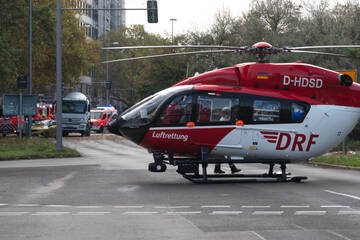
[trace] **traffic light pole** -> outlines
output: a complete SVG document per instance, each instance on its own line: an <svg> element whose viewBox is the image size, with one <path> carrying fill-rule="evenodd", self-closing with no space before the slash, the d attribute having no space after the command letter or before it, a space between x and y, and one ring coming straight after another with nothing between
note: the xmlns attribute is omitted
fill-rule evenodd
<svg viewBox="0 0 360 240"><path fill-rule="evenodd" d="M63 148L62 143L62 65L62 60L61 37L61 0L56 0L57 5L56 16L57 20L56 23L56 40L57 38L56 45L56 99L56 120L57 124L56 133L56 150L61 152Z"/></svg>
<svg viewBox="0 0 360 240"><path fill-rule="evenodd" d="M29 0L29 94L32 95L32 60L33 56L32 51L32 37L33 39L32 32L32 0ZM33 135L32 134L31 128L32 126L32 116L29 116L28 132L29 136Z"/></svg>

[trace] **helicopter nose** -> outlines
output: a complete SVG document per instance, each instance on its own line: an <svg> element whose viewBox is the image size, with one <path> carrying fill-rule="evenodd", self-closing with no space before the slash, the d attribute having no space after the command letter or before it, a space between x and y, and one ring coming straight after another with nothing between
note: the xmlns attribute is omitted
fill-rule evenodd
<svg viewBox="0 0 360 240"><path fill-rule="evenodd" d="M108 130L112 133L117 135L122 136L132 141L137 144L140 144L148 129L148 126L142 126L136 125L133 121L129 120L126 120L121 117L120 118L115 121L114 121L107 126Z"/></svg>
<svg viewBox="0 0 360 240"><path fill-rule="evenodd" d="M122 133L121 135L120 129L125 122L127 122L124 119L120 117L120 118L115 121L111 122L108 126L107 124L107 128L109 131L110 132L114 134L122 136Z"/></svg>

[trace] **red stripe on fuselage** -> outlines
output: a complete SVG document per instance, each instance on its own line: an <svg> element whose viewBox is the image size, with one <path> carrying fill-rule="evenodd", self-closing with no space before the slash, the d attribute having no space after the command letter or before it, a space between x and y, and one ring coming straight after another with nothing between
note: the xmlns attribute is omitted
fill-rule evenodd
<svg viewBox="0 0 360 240"><path fill-rule="evenodd" d="M202 128L204 127L199 128L193 127L195 128L160 128L150 129L142 140L141 145L151 151L171 151L175 153L185 154L190 155L199 155L201 152L201 147L204 146L209 147L210 151L231 131L236 127L214 128Z"/></svg>

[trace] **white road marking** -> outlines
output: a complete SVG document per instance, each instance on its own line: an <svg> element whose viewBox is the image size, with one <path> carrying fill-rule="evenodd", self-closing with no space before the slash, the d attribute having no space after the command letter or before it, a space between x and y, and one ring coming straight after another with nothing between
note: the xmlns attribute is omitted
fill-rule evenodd
<svg viewBox="0 0 360 240"><path fill-rule="evenodd" d="M143 212L125 212L122 214L127 215L151 215L159 213L157 212L147 211L147 212L145 211Z"/></svg>
<svg viewBox="0 0 360 240"><path fill-rule="evenodd" d="M325 215L326 213L326 211L297 211L296 210L295 215Z"/></svg>
<svg viewBox="0 0 360 240"><path fill-rule="evenodd" d="M347 197L352 198L358 200L360 200L360 197L353 195L342 193L332 191L328 190L323 190L326 192L338 195Z"/></svg>
<svg viewBox="0 0 360 240"><path fill-rule="evenodd" d="M58 216L63 215L70 214L70 212L37 212L30 215L39 216Z"/></svg>
<svg viewBox="0 0 360 240"><path fill-rule="evenodd" d="M240 206L243 208L269 208L272 206L248 206L244 205L246 206Z"/></svg>
<svg viewBox="0 0 360 240"><path fill-rule="evenodd" d="M279 207L283 208L308 208L311 206L307 205L283 205Z"/></svg>
<svg viewBox="0 0 360 240"><path fill-rule="evenodd" d="M14 206L19 207L38 207L41 205L39 204L17 204Z"/></svg>
<svg viewBox="0 0 360 240"><path fill-rule="evenodd" d="M212 211L214 212L210 213L210 215L238 215L244 212L242 211Z"/></svg>
<svg viewBox="0 0 360 240"><path fill-rule="evenodd" d="M266 240L266 239L254 231L251 231L251 233L252 233L258 237L262 240Z"/></svg>
<svg viewBox="0 0 360 240"><path fill-rule="evenodd" d="M45 207L58 208L67 208L72 207L74 206L68 205L44 205Z"/></svg>
<svg viewBox="0 0 360 240"><path fill-rule="evenodd" d="M75 206L75 208L86 209L96 209L103 208L103 206Z"/></svg>
<svg viewBox="0 0 360 240"><path fill-rule="evenodd" d="M130 208L144 208L144 206L114 206L114 208L119 208L123 209Z"/></svg>
<svg viewBox="0 0 360 240"><path fill-rule="evenodd" d="M348 239L345 235L344 237L343 235L333 231L329 230L326 231L328 232L343 239L348 240L353 240L349 238Z"/></svg>
<svg viewBox="0 0 360 240"><path fill-rule="evenodd" d="M29 212L0 212L0 216L19 216L27 214Z"/></svg>
<svg viewBox="0 0 360 240"><path fill-rule="evenodd" d="M360 211L339 211L338 214L341 215L360 215Z"/></svg>
<svg viewBox="0 0 360 240"><path fill-rule="evenodd" d="M44 186L42 186L36 189L33 193L28 196L28 198L33 199L37 198L42 197L45 195L48 195L55 191L60 189L60 188L64 187L66 182L72 178L73 178L76 173L77 172L71 172L65 176L61 178L56 179Z"/></svg>
<svg viewBox="0 0 360 240"><path fill-rule="evenodd" d="M160 209L178 209L191 208L191 206L156 206L153 208Z"/></svg>
<svg viewBox="0 0 360 240"><path fill-rule="evenodd" d="M255 211L251 214L254 215L281 215L285 212L283 211Z"/></svg>
<svg viewBox="0 0 360 240"><path fill-rule="evenodd" d="M0 207L7 206L10 204L4 203L0 203Z"/></svg>
<svg viewBox="0 0 360 240"><path fill-rule="evenodd" d="M73 215L80 216L93 216L104 215L112 213L110 212L76 212L78 213L74 213Z"/></svg>
<svg viewBox="0 0 360 240"><path fill-rule="evenodd" d="M199 214L202 212L200 211L184 211L182 212L167 212L166 215L192 215Z"/></svg>
<svg viewBox="0 0 360 240"><path fill-rule="evenodd" d="M229 208L232 206L228 205L205 205L201 206L201 208Z"/></svg>
<svg viewBox="0 0 360 240"><path fill-rule="evenodd" d="M323 208L350 208L350 206L336 205L324 205L319 207Z"/></svg>
<svg viewBox="0 0 360 240"><path fill-rule="evenodd" d="M301 226L296 224L291 224L302 230L307 231L307 229Z"/></svg>

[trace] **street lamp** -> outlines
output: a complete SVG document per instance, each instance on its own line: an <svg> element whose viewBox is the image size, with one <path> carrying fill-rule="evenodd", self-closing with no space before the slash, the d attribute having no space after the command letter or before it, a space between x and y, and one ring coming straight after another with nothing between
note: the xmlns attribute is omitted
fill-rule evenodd
<svg viewBox="0 0 360 240"><path fill-rule="evenodd" d="M178 21L176 20L178 19L172 18L170 20L172 23L172 46L174 44L173 37L173 29L174 21Z"/></svg>

